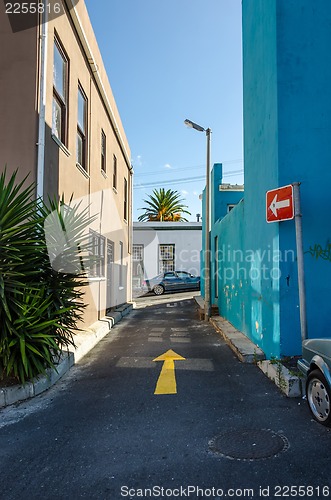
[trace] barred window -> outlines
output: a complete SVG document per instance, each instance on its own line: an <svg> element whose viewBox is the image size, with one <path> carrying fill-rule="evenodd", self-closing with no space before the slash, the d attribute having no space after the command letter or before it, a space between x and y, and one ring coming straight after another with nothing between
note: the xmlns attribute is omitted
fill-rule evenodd
<svg viewBox="0 0 331 500"><path fill-rule="evenodd" d="M92 264L90 268L90 274L89 272L90 277L105 277L105 243L106 239L102 236L96 232L90 229L90 251L92 259Z"/></svg>
<svg viewBox="0 0 331 500"><path fill-rule="evenodd" d="M142 244L134 244L132 250L132 276L133 284L140 287L144 278L144 245Z"/></svg>
<svg viewBox="0 0 331 500"><path fill-rule="evenodd" d="M175 269L175 245L173 244L160 244L159 247L159 270L160 274L161 272L174 271Z"/></svg>
<svg viewBox="0 0 331 500"><path fill-rule="evenodd" d="M133 246L133 250L132 255L133 261L138 262L143 260L143 253L144 245L140 244L134 244Z"/></svg>

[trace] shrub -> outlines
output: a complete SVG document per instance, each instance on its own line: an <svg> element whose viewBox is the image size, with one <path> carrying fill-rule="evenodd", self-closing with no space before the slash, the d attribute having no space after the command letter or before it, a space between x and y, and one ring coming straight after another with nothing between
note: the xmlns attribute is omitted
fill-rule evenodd
<svg viewBox="0 0 331 500"><path fill-rule="evenodd" d="M52 367L61 354L61 350L75 344L73 336L77 322L81 318L85 306L83 302L83 288L86 284L84 269L84 253L88 252L85 231L91 220L88 216L87 209L81 211L79 206L65 206L63 198L60 202L49 200L49 204L34 199L34 185L23 188L26 179L16 185L16 171L6 183L6 171L0 175L0 358L0 378L4 376L13 376L23 383L27 380L45 372L47 368ZM66 245L62 244L61 235L65 237Z"/></svg>

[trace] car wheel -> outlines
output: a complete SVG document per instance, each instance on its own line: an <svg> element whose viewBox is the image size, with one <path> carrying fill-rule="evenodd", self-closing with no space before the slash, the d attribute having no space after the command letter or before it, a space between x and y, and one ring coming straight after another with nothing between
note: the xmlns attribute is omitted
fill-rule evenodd
<svg viewBox="0 0 331 500"><path fill-rule="evenodd" d="M156 295L162 295L164 292L164 287L161 285L155 285L153 289L153 293Z"/></svg>
<svg viewBox="0 0 331 500"><path fill-rule="evenodd" d="M326 379L320 370L313 370L309 375L307 379L306 389L307 399L308 404L311 412L316 420L320 423L326 426L331 426L331 392L328 384Z"/></svg>

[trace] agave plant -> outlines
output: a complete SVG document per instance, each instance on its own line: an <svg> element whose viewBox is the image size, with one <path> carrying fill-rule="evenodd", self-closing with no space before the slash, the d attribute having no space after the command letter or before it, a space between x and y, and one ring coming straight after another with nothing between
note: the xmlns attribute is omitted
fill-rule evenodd
<svg viewBox="0 0 331 500"><path fill-rule="evenodd" d="M144 200L147 206L140 209L145 211L142 215L138 217L138 221L187 221L187 219L182 216L183 213L190 215L190 212L185 209L189 208L181 203L184 201L180 198L180 194L176 191L169 189L166 192L164 188L158 189L160 190L154 189L152 195L149 195L149 199Z"/></svg>
<svg viewBox="0 0 331 500"><path fill-rule="evenodd" d="M48 206L34 199L34 186L23 187L26 180L16 184L16 171L6 183L6 171L0 175L0 362L0 376L14 376L22 382L39 374L45 372L47 368L53 366L62 349L74 344L73 333L85 307L82 300L82 288L86 283L82 261L82 252L85 248L84 233L90 221L86 210L80 211L78 206L64 211L64 202L49 201ZM71 272L52 265L51 257L54 247L47 245L44 224L49 218L62 227L64 234L70 233L70 244L58 251L64 261L71 262Z"/></svg>

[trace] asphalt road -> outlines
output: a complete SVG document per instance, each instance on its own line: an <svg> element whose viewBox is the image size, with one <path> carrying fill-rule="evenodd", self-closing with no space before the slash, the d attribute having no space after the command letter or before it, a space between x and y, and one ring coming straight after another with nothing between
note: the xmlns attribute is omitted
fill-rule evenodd
<svg viewBox="0 0 331 500"><path fill-rule="evenodd" d="M137 308L127 317L52 389L33 400L0 411L0 499L55 499L188 498L329 498L331 489L330 431L312 420L305 403L300 399L287 399L257 367L240 363L210 325L199 320L190 294L160 296L137 299ZM163 390L174 389L173 383L175 378L177 392L170 394L154 394L163 366ZM186 359L166 362L153 360L169 350Z"/></svg>

